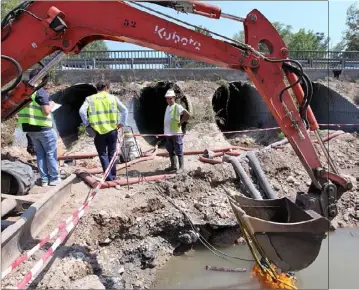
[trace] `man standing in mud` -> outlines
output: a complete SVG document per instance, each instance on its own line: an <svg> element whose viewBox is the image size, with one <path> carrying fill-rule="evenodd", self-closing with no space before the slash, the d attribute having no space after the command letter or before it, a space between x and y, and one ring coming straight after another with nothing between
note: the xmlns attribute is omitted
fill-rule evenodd
<svg viewBox="0 0 359 290"><path fill-rule="evenodd" d="M169 154L171 164L170 167L166 168L165 171L176 171L176 173L182 173L184 169L183 148L183 139L182 124L188 120L190 116L189 112L180 105L175 102L175 94L174 90L170 89L166 92L165 97L168 105L165 112L164 119L164 133L172 136L166 136L166 148ZM179 163L179 169L177 169L177 156Z"/></svg>
<svg viewBox="0 0 359 290"><path fill-rule="evenodd" d="M118 129L126 126L128 110L116 96L109 94L109 83L101 81L96 84L96 87L98 93L87 97L79 111L82 121L88 132L92 132L92 137L94 137L94 143L99 156L104 173L108 167L111 160L116 152L118 132ZM105 181L111 181L116 179L116 163L114 163Z"/></svg>

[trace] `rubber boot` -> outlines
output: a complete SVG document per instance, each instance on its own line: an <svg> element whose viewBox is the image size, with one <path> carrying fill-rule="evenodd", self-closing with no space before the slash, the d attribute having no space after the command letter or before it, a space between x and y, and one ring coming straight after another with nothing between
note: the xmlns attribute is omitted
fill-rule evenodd
<svg viewBox="0 0 359 290"><path fill-rule="evenodd" d="M182 157L178 157L179 163L179 168L176 173L179 174L183 172L184 170L184 156L180 156Z"/></svg>
<svg viewBox="0 0 359 290"><path fill-rule="evenodd" d="M177 160L175 155L171 156L170 155L170 160L171 164L169 168L168 166L165 170L166 172L173 171L177 170Z"/></svg>

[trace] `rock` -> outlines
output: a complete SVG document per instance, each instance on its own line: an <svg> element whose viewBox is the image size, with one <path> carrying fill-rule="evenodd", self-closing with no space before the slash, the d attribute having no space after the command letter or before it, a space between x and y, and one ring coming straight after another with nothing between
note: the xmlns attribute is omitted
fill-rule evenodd
<svg viewBox="0 0 359 290"><path fill-rule="evenodd" d="M347 212L345 215L344 213L343 220L346 222L350 221L349 220L349 215Z"/></svg>
<svg viewBox="0 0 359 290"><path fill-rule="evenodd" d="M152 249L146 249L142 254L141 262L142 266L142 269L150 268L154 268L156 265L155 260L156 256L156 252Z"/></svg>
<svg viewBox="0 0 359 290"><path fill-rule="evenodd" d="M100 246L104 246L110 244L111 243L111 239L110 238L106 238L104 241L100 241L99 244Z"/></svg>
<svg viewBox="0 0 359 290"><path fill-rule="evenodd" d="M235 240L235 244L245 244L246 242L244 238L242 237L239 238Z"/></svg>
<svg viewBox="0 0 359 290"><path fill-rule="evenodd" d="M187 234L182 234L178 236L178 240L183 244L184 244L188 245L192 243L192 239L190 235L191 234L185 233Z"/></svg>
<svg viewBox="0 0 359 290"><path fill-rule="evenodd" d="M73 289L106 289L104 285L101 282L98 276L94 275L90 275L86 276L81 279L76 280L72 283L70 288Z"/></svg>
<svg viewBox="0 0 359 290"><path fill-rule="evenodd" d="M84 253L80 252L74 252L71 254L75 259L80 260L84 260L86 256L85 255Z"/></svg>
<svg viewBox="0 0 359 290"><path fill-rule="evenodd" d="M143 289L144 287L143 286L143 282L141 280L137 280L133 285L133 288L136 289Z"/></svg>
<svg viewBox="0 0 359 290"><path fill-rule="evenodd" d="M124 267L125 266L120 266L119 270L118 268L118 272L121 276L123 274L125 270Z"/></svg>
<svg viewBox="0 0 359 290"><path fill-rule="evenodd" d="M111 285L108 285L107 289L125 289L125 284L126 284L124 280L120 277L119 277L114 276L109 279L110 280L109 283Z"/></svg>
<svg viewBox="0 0 359 290"><path fill-rule="evenodd" d="M342 221L338 221L337 223L340 228L343 228L344 227L344 223Z"/></svg>
<svg viewBox="0 0 359 290"><path fill-rule="evenodd" d="M285 180L289 183L294 183L296 181L294 177L290 175L291 176L287 176L289 177Z"/></svg>

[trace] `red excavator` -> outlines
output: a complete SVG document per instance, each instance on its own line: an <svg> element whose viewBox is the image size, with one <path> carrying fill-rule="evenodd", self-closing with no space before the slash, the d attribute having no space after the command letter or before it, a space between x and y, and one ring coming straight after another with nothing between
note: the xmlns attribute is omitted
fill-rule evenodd
<svg viewBox="0 0 359 290"><path fill-rule="evenodd" d="M318 255L322 241L326 237L331 221L338 213L336 204L344 192L352 189L353 184L340 175L324 146L318 131L319 127L310 107L313 90L311 82L298 62L290 59L287 47L274 27L258 10L252 10L245 18L223 13L219 7L195 1L148 1L151 3L171 8L184 13L192 13L215 19L225 18L244 23L245 42L236 41L213 32L208 36L194 30L195 26L160 12L142 4L144 2L106 1L26 1L17 6L6 15L1 24L2 49L1 62L1 79L2 83L1 118L6 121L29 103L31 94L46 84L47 72L65 55L78 54L89 43L96 40L109 40L130 43L226 68L238 70L247 73L251 81L259 92L270 111L296 153L310 177L312 182L307 193L300 192L294 199L284 198L276 200L258 200L237 196L232 204L239 222L246 225L262 254L273 264L284 271L299 271L311 264ZM330 165L326 169L320 161L309 135L313 131ZM40 63L42 69L38 75L27 81L23 79L23 72ZM45 66L40 62L46 57L53 57ZM183 24L187 27L168 21L166 17ZM259 51L260 44L266 47L266 52Z"/></svg>

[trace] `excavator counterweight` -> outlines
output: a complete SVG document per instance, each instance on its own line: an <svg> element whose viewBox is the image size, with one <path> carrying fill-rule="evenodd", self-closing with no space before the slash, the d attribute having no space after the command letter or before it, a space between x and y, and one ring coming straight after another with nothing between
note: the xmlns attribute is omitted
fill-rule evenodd
<svg viewBox="0 0 359 290"><path fill-rule="evenodd" d="M244 23L245 42L237 41L213 32L210 36L200 33L201 28L177 19L185 27L145 11L155 12L139 2L111 1L24 1L6 15L2 22L1 28L2 38L1 74L2 85L8 85L7 89L2 89L1 112L2 121L10 118L30 102L30 96L46 83L46 76L50 69L65 55L78 54L88 44L96 40L109 40L130 43L226 68L242 71L246 73L260 94L272 115L287 138L312 181L312 185L307 193L300 193L295 200L284 199L259 201L238 196L230 202L238 219L246 225L261 251L278 267L286 271L295 271L302 270L313 262L320 250L321 242L329 228L330 220L337 215L336 203L344 192L352 188L352 184L340 175L337 169L332 166L333 172L324 168L310 139L309 130L314 131L317 137L318 124L310 107L313 90L312 84L299 62L289 59L289 52L284 42L272 24L255 8L244 18L223 13L219 7L196 1L148 1L154 4L165 6L180 12L196 14L214 19L227 18ZM22 73L39 63L43 67L41 72L31 80L25 80ZM40 62L50 55L55 57L45 65ZM267 46L267 52L259 52L260 44ZM326 149L322 146L329 160L332 164ZM168 18L175 18L158 12Z"/></svg>

